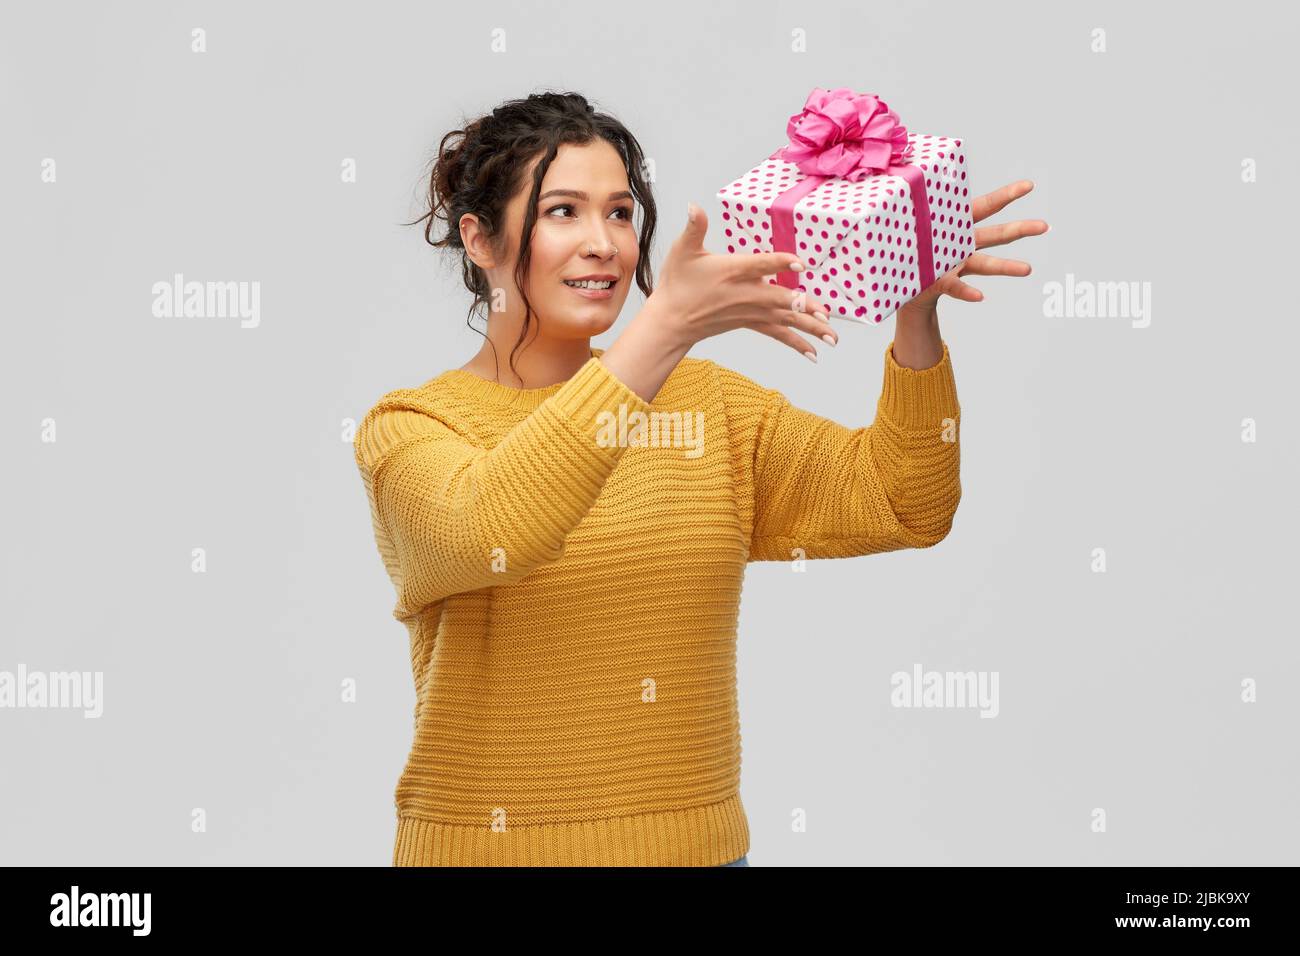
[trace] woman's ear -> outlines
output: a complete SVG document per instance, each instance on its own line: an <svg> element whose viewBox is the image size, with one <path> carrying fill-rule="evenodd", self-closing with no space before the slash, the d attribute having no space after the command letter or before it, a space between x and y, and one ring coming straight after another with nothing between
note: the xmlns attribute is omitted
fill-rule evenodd
<svg viewBox="0 0 1300 956"><path fill-rule="evenodd" d="M459 228L462 244L469 259L482 270L490 269L496 265L491 242L481 227L477 216L472 213L464 213L459 222Z"/></svg>

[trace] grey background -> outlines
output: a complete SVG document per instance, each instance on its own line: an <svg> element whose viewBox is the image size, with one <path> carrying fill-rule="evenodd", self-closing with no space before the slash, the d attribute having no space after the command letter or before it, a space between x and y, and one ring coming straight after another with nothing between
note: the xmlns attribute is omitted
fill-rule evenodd
<svg viewBox="0 0 1300 956"><path fill-rule="evenodd" d="M1046 218L1053 231L1002 250L1034 264L1030 278L973 278L987 300L939 306L963 405L963 499L950 537L931 550L749 569L739 629L743 784L755 865L920 864L1296 864L1296 575L1295 310L1288 303L1296 205L1293 26L1275 4L1239 3L1223 14L1206 4L750 3L700 4L34 4L5 8L0 33L5 338L0 389L4 454L0 669L104 671L104 714L0 709L0 862L48 864L389 864L394 833L393 791L411 742L414 697L407 650L343 426L391 388L415 385L468 359L481 340L463 324L468 295L413 227L424 164L443 132L507 99L540 89L577 89L628 124L655 163L662 224L655 262L682 227L687 199L710 212L710 248L722 249L715 191L783 143L786 120L814 85L879 92L915 130L964 138L976 195L1025 176L1038 188L999 218ZM814 366L778 343L742 329L693 349L783 391L797 404L855 427L872 421L893 320L875 328L841 324L842 342ZM912 668L999 671L1001 714L890 708L889 675ZM151 285L172 277L261 282L262 320L153 318ZM1151 282L1153 320L1045 318L1043 286L1070 273L1085 281ZM642 302L635 290L618 325L594 344L608 346ZM207 548L208 573L190 573L191 548ZM189 52L194 26L208 30L208 53ZM344 157L357 159L359 182L339 182ZM57 419L57 445L39 441L44 417ZM207 810L208 832L190 832L191 808ZM39 181L44 157L58 161L57 184ZM1258 703L1240 702L1242 679L1258 681ZM1106 548L1108 573L1090 572L1094 547ZM340 703L340 683L355 678L359 701ZM1106 809L1107 833L1090 832L1092 808ZM790 52L793 29L807 30L808 53ZM1258 443L1240 441L1245 417L1258 421ZM494 28L506 30L507 53L489 52ZM790 832L795 808L808 812L807 833ZM1106 29L1107 53L1089 51L1096 27ZM1240 180L1245 157L1258 162L1258 182Z"/></svg>

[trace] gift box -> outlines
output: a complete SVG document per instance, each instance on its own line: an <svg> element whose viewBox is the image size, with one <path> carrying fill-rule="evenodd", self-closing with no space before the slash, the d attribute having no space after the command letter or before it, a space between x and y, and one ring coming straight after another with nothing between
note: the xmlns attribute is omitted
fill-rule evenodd
<svg viewBox="0 0 1300 956"><path fill-rule="evenodd" d="M816 89L809 96L802 111L789 117L786 145L717 193L728 253L790 252L796 254L807 269L776 274L767 281L810 294L829 308L830 317L871 324L879 323L975 251L966 160L961 139L910 132L881 98L844 89Z"/></svg>

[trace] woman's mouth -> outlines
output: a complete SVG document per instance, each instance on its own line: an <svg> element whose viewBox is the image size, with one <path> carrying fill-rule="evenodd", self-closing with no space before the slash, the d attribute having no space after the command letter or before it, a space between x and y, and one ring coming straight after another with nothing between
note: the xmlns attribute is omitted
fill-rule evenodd
<svg viewBox="0 0 1300 956"><path fill-rule="evenodd" d="M607 299L612 297L617 280L562 280L563 284L578 294L589 299Z"/></svg>

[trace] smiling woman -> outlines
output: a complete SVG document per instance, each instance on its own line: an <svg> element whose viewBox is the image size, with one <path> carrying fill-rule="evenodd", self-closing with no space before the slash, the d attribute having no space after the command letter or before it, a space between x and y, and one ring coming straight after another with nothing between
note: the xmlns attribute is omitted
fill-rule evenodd
<svg viewBox="0 0 1300 956"><path fill-rule="evenodd" d="M873 424L851 428L794 406L784 395L722 365L685 354L700 339L748 328L815 358L805 334L837 342L820 302L767 281L780 270L804 267L789 253L713 255L703 248L707 217L693 205L652 289L647 261L656 216L635 138L576 93L545 93L510 102L444 139L430 182L429 243L456 252L475 308L489 306L483 350L463 366L382 396L357 426L355 453L380 554L397 595L393 616L407 627L416 698L414 740L396 789L395 865L748 865L749 829L739 790L741 756L736 663L740 595L748 562L840 558L935 546L949 533L960 497L957 393L948 346L939 338L932 292L898 310L898 353L890 342ZM607 350L592 348L589 338L612 327L634 281L649 299ZM645 440L640 422L691 424L691 442ZM1002 260L971 256L970 272L1010 274ZM975 202L976 221L1015 197L1011 192ZM1012 226L975 232L977 245L1015 238ZM961 294L956 268L935 286ZM495 353L513 343L507 373ZM447 235L432 237L433 220L447 221Z"/></svg>
<svg viewBox="0 0 1300 956"><path fill-rule="evenodd" d="M529 368L560 362L570 372L590 356L587 339L612 327L634 282L647 297L653 292L649 258L657 217L653 196L641 172L645 162L638 142L618 120L597 112L581 95L544 94L510 102L443 138L429 181L429 210L423 217L426 241L435 247L461 251L462 278L473 297L467 318L469 325L477 312L497 314L486 330L483 349L463 368L498 381L501 374L498 351L513 337L509 353L509 377L521 385L530 377L516 365L516 354L532 334ZM433 229L439 220L447 224L446 235L435 239ZM643 212L640 233L633 224L638 201Z"/></svg>

